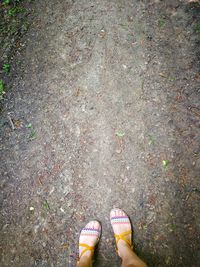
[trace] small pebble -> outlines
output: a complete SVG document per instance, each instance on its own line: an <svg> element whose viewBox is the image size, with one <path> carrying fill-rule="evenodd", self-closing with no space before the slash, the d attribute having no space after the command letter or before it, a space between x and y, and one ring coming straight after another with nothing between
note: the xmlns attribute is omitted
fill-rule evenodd
<svg viewBox="0 0 200 267"><path fill-rule="evenodd" d="M60 211L64 213L65 212L63 208L61 206Z"/></svg>

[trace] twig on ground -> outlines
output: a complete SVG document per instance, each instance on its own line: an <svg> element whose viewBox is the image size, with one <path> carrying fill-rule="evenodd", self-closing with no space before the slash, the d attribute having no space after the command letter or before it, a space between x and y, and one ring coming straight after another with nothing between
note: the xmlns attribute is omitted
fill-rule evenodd
<svg viewBox="0 0 200 267"><path fill-rule="evenodd" d="M8 119L10 123L12 130L15 130L15 127L12 120L10 116L8 114Z"/></svg>

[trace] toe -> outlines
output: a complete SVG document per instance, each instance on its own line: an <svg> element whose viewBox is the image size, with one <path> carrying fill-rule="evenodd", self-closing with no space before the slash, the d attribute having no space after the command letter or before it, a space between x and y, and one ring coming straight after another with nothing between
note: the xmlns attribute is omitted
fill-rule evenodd
<svg viewBox="0 0 200 267"><path fill-rule="evenodd" d="M126 216L125 212L121 210L121 216Z"/></svg>
<svg viewBox="0 0 200 267"><path fill-rule="evenodd" d="M111 218L116 216L116 210L114 209L112 209L110 213L110 220Z"/></svg>
<svg viewBox="0 0 200 267"><path fill-rule="evenodd" d="M84 228L92 228L93 224L93 222L91 220L89 223L88 222Z"/></svg>
<svg viewBox="0 0 200 267"><path fill-rule="evenodd" d="M111 224L112 222L112 218L115 217L129 217L127 215L123 210L119 209L112 209L110 213Z"/></svg>
<svg viewBox="0 0 200 267"><path fill-rule="evenodd" d="M94 229L96 229L100 230L100 223L98 221L94 221Z"/></svg>
<svg viewBox="0 0 200 267"><path fill-rule="evenodd" d="M119 216L120 216L120 212L121 212L118 208L116 211L116 215Z"/></svg>
<svg viewBox="0 0 200 267"><path fill-rule="evenodd" d="M95 224L95 221L92 221L91 224L91 228L94 229L95 227L94 228Z"/></svg>
<svg viewBox="0 0 200 267"><path fill-rule="evenodd" d="M116 209L112 209L110 213L110 218L120 216L120 209L114 208Z"/></svg>

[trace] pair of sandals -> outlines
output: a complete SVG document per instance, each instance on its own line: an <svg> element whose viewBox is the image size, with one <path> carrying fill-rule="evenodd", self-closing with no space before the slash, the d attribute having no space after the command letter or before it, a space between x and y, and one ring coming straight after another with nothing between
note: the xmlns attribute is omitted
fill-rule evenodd
<svg viewBox="0 0 200 267"><path fill-rule="evenodd" d="M123 240L127 246L128 245L131 249L133 248L132 243L132 233L131 224L129 218L125 212L123 210L119 209L112 209L110 213L110 219L116 241L117 252L118 254L118 241ZM91 221L83 228L80 234L79 243L79 261L84 254L89 251L91 254L91 256L93 256L95 248L100 238L101 232L101 226L99 222L97 221Z"/></svg>

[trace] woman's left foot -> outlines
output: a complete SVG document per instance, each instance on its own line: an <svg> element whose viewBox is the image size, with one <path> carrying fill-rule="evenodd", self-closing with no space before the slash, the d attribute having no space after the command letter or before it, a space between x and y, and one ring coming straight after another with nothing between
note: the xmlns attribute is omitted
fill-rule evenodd
<svg viewBox="0 0 200 267"><path fill-rule="evenodd" d="M90 221L81 231L79 241L79 261L80 261L82 257L92 258L92 257L94 253L95 246L96 246L100 238L101 232L101 226L99 222L97 221Z"/></svg>

